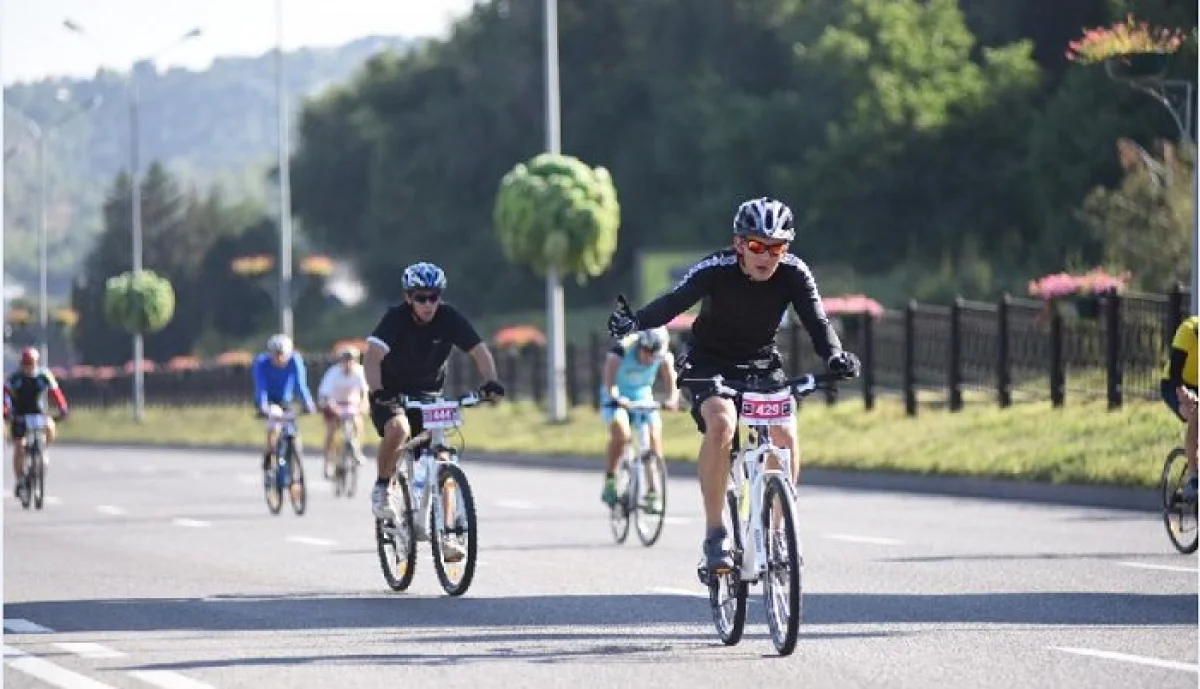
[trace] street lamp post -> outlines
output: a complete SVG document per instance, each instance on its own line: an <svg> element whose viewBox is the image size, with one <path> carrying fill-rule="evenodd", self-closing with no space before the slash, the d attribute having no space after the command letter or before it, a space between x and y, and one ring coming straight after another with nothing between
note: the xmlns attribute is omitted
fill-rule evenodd
<svg viewBox="0 0 1200 689"><path fill-rule="evenodd" d="M39 347L43 362L49 363L48 338L48 256L47 181L47 164L48 140L52 133L77 117L93 109L101 102L101 98L97 95L91 97L80 106L47 126L43 126L14 107L9 106L8 111L22 123L37 143L37 161L39 185L38 204L38 252L39 290Z"/></svg>
<svg viewBox="0 0 1200 689"><path fill-rule="evenodd" d="M283 13L282 0L276 0L275 9L277 50L276 55L277 108L278 130L278 158L280 253L280 267L279 302L281 331L294 339L294 331L292 297L292 225L290 191L289 148L289 123L283 47Z"/></svg>
<svg viewBox="0 0 1200 689"><path fill-rule="evenodd" d="M132 265L135 276L142 271L143 255L141 197L139 174L140 170L139 121L140 99L133 66L130 67L129 76L130 167L131 189ZM134 363L134 418L139 422L143 419L144 403L144 337L140 332L133 335ZM154 60L186 41L202 35L200 28L193 28L147 59ZM63 23L65 28L79 35L92 38L78 22L66 18Z"/></svg>
<svg viewBox="0 0 1200 689"><path fill-rule="evenodd" d="M558 267L552 264L548 267L546 279L546 302L548 329L548 354L547 358L548 410L550 420L556 422L563 421L566 416L565 383L564 296ZM557 0L544 0L544 35L546 148L549 153L561 153L559 71L557 12Z"/></svg>

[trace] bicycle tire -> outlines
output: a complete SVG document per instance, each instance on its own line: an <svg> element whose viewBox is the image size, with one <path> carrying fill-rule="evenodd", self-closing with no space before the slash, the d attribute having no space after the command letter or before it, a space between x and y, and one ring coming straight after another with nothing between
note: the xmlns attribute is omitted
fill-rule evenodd
<svg viewBox="0 0 1200 689"><path fill-rule="evenodd" d="M446 482L455 481L466 523L465 528L467 540L465 558L461 564L462 575L457 584L452 581L451 568L457 568L461 563L443 563L441 554L441 534L435 528L436 516L434 509L442 510L444 515L444 506L439 499L437 506L431 504L429 516L429 529L431 548L435 570L444 591L451 596L460 596L466 592L472 583L477 563L477 519L472 491L464 471L454 464L443 464L438 473L437 496L444 498Z"/></svg>
<svg viewBox="0 0 1200 689"><path fill-rule="evenodd" d="M357 479L357 459L356 454L352 445L347 442L345 450L346 453L343 459L343 495L348 498L353 497L356 491Z"/></svg>
<svg viewBox="0 0 1200 689"><path fill-rule="evenodd" d="M644 497L646 490L642 488L643 484L649 485L649 481L638 480L638 499L635 505L634 519L635 523L635 529L642 544L647 547L653 546L659 539L664 528L667 508L667 486L668 476L666 462L653 451L649 450L644 453L642 458L643 474L648 476L650 472L654 472L658 475L655 483L659 489L658 513L652 513L647 510L646 505L640 498ZM649 522L650 529L642 529L644 522Z"/></svg>
<svg viewBox="0 0 1200 689"><path fill-rule="evenodd" d="M725 646L734 646L742 639L746 619L749 584L741 580L740 573L742 546L736 499L732 492L726 491L726 511L731 523L730 532L734 541L733 551L735 566L728 574L715 576L709 575L709 601L714 623L718 636ZM728 618L723 614L724 608L720 596L722 587L726 588L734 607L732 616Z"/></svg>
<svg viewBox="0 0 1200 689"><path fill-rule="evenodd" d="M635 517L631 512L629 502L631 489L636 478L632 472L631 463L626 457L622 459L616 470L614 479L617 491L617 500L609 509L609 519L610 529L616 543L621 544L625 542L629 534L631 522Z"/></svg>
<svg viewBox="0 0 1200 689"><path fill-rule="evenodd" d="M44 503L45 481L45 470L44 456L40 444L36 444L32 449L31 462L31 491L33 494L33 504L36 510L42 510Z"/></svg>
<svg viewBox="0 0 1200 689"><path fill-rule="evenodd" d="M294 441L289 441L287 449L290 480L288 488L289 499L296 515L301 516L305 514L307 506L307 495L305 474L302 460L295 446ZM298 485L299 491L295 490Z"/></svg>
<svg viewBox="0 0 1200 689"><path fill-rule="evenodd" d="M394 483L391 492L399 498L399 508L398 525L390 520L375 519L375 535L380 565L387 585L394 591L404 591L411 585L415 573L416 557L416 542L413 526L413 514L408 483L403 474L397 472L392 479ZM405 556L402 561L399 556L399 550L393 535L384 530L385 526L396 529L402 533L407 540ZM392 570L388 563L394 563L396 572ZM390 545L392 556L387 553Z"/></svg>
<svg viewBox="0 0 1200 689"><path fill-rule="evenodd" d="M264 471L264 497L270 514L275 515L279 515L281 511L283 500L282 490L280 484L280 468L277 457L273 454L267 468Z"/></svg>
<svg viewBox="0 0 1200 689"><path fill-rule="evenodd" d="M1181 490L1187 475L1186 451L1179 446L1170 451L1165 459L1160 481L1160 493L1162 497L1163 521L1169 539L1176 550L1182 554L1190 554L1195 552L1200 544L1200 524L1197 520L1196 503L1185 503L1176 498L1177 493ZM1190 518L1192 525L1190 539L1182 537L1185 521ZM1178 481L1173 480L1173 465L1178 462L1181 466Z"/></svg>
<svg viewBox="0 0 1200 689"><path fill-rule="evenodd" d="M800 552L794 502L782 476L772 474L767 479L761 518L766 541L767 571L763 581L764 604L773 643L779 655L786 656L794 652L797 643L802 606L802 559ZM776 504L776 497L781 508L784 545L787 549L786 562L775 561L777 547L772 535L772 505ZM788 590L785 611L779 610L776 605L778 601L775 595L774 571L781 566L786 566ZM786 612L787 620L780 620L780 612Z"/></svg>

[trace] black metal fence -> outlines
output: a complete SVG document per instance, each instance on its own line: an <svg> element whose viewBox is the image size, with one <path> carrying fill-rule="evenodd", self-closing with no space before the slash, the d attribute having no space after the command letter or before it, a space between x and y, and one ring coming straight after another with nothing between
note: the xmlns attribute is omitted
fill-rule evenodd
<svg viewBox="0 0 1200 689"><path fill-rule="evenodd" d="M1187 313L1190 293L1179 285L1166 295L1134 294L1079 298L1048 303L1005 296L994 304L959 299L949 305L911 304L873 318L863 313L835 318L845 347L859 354L865 364L862 377L825 398L830 403L859 391L865 410L871 410L880 394L902 397L909 415L916 415L921 406L943 406L955 411L967 404L992 403L1003 407L1022 401L1049 399L1056 407L1073 398L1106 398L1110 408L1119 408L1127 397L1156 399L1159 395L1160 370L1175 329ZM227 366L180 372L150 372L145 374L146 403L150 405L187 406L252 402L253 386L246 366ZM584 343L567 343L566 382L570 405L597 405L603 358L611 340L597 331ZM498 370L511 398L543 402L546 385L545 349L538 347L495 352ZM132 388L131 375L106 379L67 378L61 382L74 408L129 404ZM781 331L780 348L791 374L822 367L802 328L790 327ZM472 364L457 351L450 360L447 389L463 390L478 383ZM314 392L331 358L306 356L310 386Z"/></svg>

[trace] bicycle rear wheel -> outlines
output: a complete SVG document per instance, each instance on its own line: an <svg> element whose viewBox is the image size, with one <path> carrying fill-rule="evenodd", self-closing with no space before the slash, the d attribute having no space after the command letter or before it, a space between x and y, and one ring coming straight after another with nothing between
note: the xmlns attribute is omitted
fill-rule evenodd
<svg viewBox="0 0 1200 689"><path fill-rule="evenodd" d="M649 449L642 455L642 475L637 482L638 487L634 515L636 530L643 545L648 547L654 545L661 535L665 521L667 501L667 474L666 461ZM648 503L645 497L651 485L655 486L658 497L654 506Z"/></svg>
<svg viewBox="0 0 1200 689"><path fill-rule="evenodd" d="M1176 447L1167 455L1160 480L1160 490L1163 501L1163 518L1169 539L1177 551L1183 554L1189 554L1197 551L1198 541L1197 502L1187 503L1181 497L1187 479L1187 470L1186 453L1184 449Z"/></svg>
<svg viewBox="0 0 1200 689"><path fill-rule="evenodd" d="M343 491L346 497L353 497L356 491L357 479L357 457L354 448L351 444L347 443L345 453L342 460Z"/></svg>
<svg viewBox="0 0 1200 689"><path fill-rule="evenodd" d="M795 505L783 477L773 474L767 478L764 504L761 519L766 542L767 569L763 581L764 602L773 643L778 653L784 656L790 655L794 650L797 642L801 612L803 559L801 555L795 512Z"/></svg>
<svg viewBox="0 0 1200 689"><path fill-rule="evenodd" d="M709 600L715 628L723 644L730 646L737 644L742 637L746 620L747 600L749 585L741 580L740 571L743 550L735 494L729 490L726 495L726 508L727 530L732 536L734 542L733 555L735 566L730 572L720 575L706 574L709 591Z"/></svg>
<svg viewBox="0 0 1200 689"><path fill-rule="evenodd" d="M617 543L624 543L629 533L632 516L630 506L630 491L636 488L634 475L632 471L631 463L627 457L623 457L615 473L615 484L617 499L610 509L610 527L614 538Z"/></svg>
<svg viewBox="0 0 1200 689"><path fill-rule="evenodd" d="M477 521L472 490L462 469L454 464L444 464L439 469L437 491L430 512L430 541L435 569L439 580L446 593L452 596L459 596L466 592L472 582L477 562ZM445 535L454 538L465 552L461 562L445 562L442 539ZM452 522L445 519L447 500L451 500L454 508Z"/></svg>
<svg viewBox="0 0 1200 689"><path fill-rule="evenodd" d="M397 472L394 477L390 492L393 512L398 515L396 521L375 519L375 535L380 565L386 582L393 591L405 591L411 584L415 573L416 555L416 542L413 529L413 515L408 483L403 474Z"/></svg>

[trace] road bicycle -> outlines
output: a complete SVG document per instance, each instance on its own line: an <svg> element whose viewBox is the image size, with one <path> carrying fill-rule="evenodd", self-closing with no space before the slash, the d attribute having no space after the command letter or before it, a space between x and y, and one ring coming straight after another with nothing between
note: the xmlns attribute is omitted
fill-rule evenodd
<svg viewBox="0 0 1200 689"><path fill-rule="evenodd" d="M47 416L41 413L20 415L26 431L21 441L24 447L23 477L18 487L18 495L23 509L29 509L31 502L37 510L43 509L45 492L45 479L46 467L45 450L47 443Z"/></svg>
<svg viewBox="0 0 1200 689"><path fill-rule="evenodd" d="M410 586L414 576L418 541L428 541L439 582L447 595L458 596L466 592L472 582L477 562L477 519L473 493L466 475L459 462L461 451L448 443L449 432L462 426L461 409L475 406L485 400L473 392L454 398L432 395L396 400L406 408L421 411L423 431L400 447L404 462L399 462L390 479L388 499L396 519L375 519L375 534L378 553L385 580L391 589L402 592Z"/></svg>
<svg viewBox="0 0 1200 689"><path fill-rule="evenodd" d="M796 401L820 389L829 389L844 376L811 373L779 383L757 381L753 372L749 382L726 381L723 376L694 379L683 378L681 382L711 382L719 395L733 399L737 410L739 430L735 431L723 515L733 542L731 553L735 565L728 573L710 573L702 561L696 571L701 582L709 588L709 600L717 633L725 645L736 645L744 632L749 585L762 582L768 624L776 651L785 657L795 651L802 609L803 557L795 504L796 494L792 479L790 451L776 446L770 438L769 427L793 423ZM749 431L744 447L740 441L740 427L743 423ZM747 364L736 368L754 372L764 370Z"/></svg>
<svg viewBox="0 0 1200 689"><path fill-rule="evenodd" d="M617 500L610 508L610 527L617 543L625 543L632 523L643 545L648 547L654 545L661 535L665 521L667 501L668 475L666 462L651 449L652 413L663 407L658 401L633 401L621 402L614 400L603 403L608 408L626 408L633 433L623 449L615 474ZM652 487L656 488L657 498L652 505L647 499L647 491Z"/></svg>
<svg viewBox="0 0 1200 689"><path fill-rule="evenodd" d="M1183 492L1187 482L1188 471L1185 447L1175 447L1166 455L1160 481L1160 493L1162 497L1162 511L1164 524L1170 541L1177 551L1183 554L1189 554L1197 551L1198 539L1197 500L1187 501L1183 499Z"/></svg>
<svg viewBox="0 0 1200 689"><path fill-rule="evenodd" d="M267 415L267 427L269 432L278 433L276 444L269 463L264 471L264 486L266 503L271 514L279 515L283 501L283 492L287 492L295 514L302 515L306 512L306 488L303 461L298 449L299 435L295 411L285 410L273 404Z"/></svg>
<svg viewBox="0 0 1200 689"><path fill-rule="evenodd" d="M342 443L340 455L334 466L331 479L335 496L353 497L356 491L361 453L356 426L356 419L359 413L359 406L350 404L340 404L336 406L341 428Z"/></svg>

